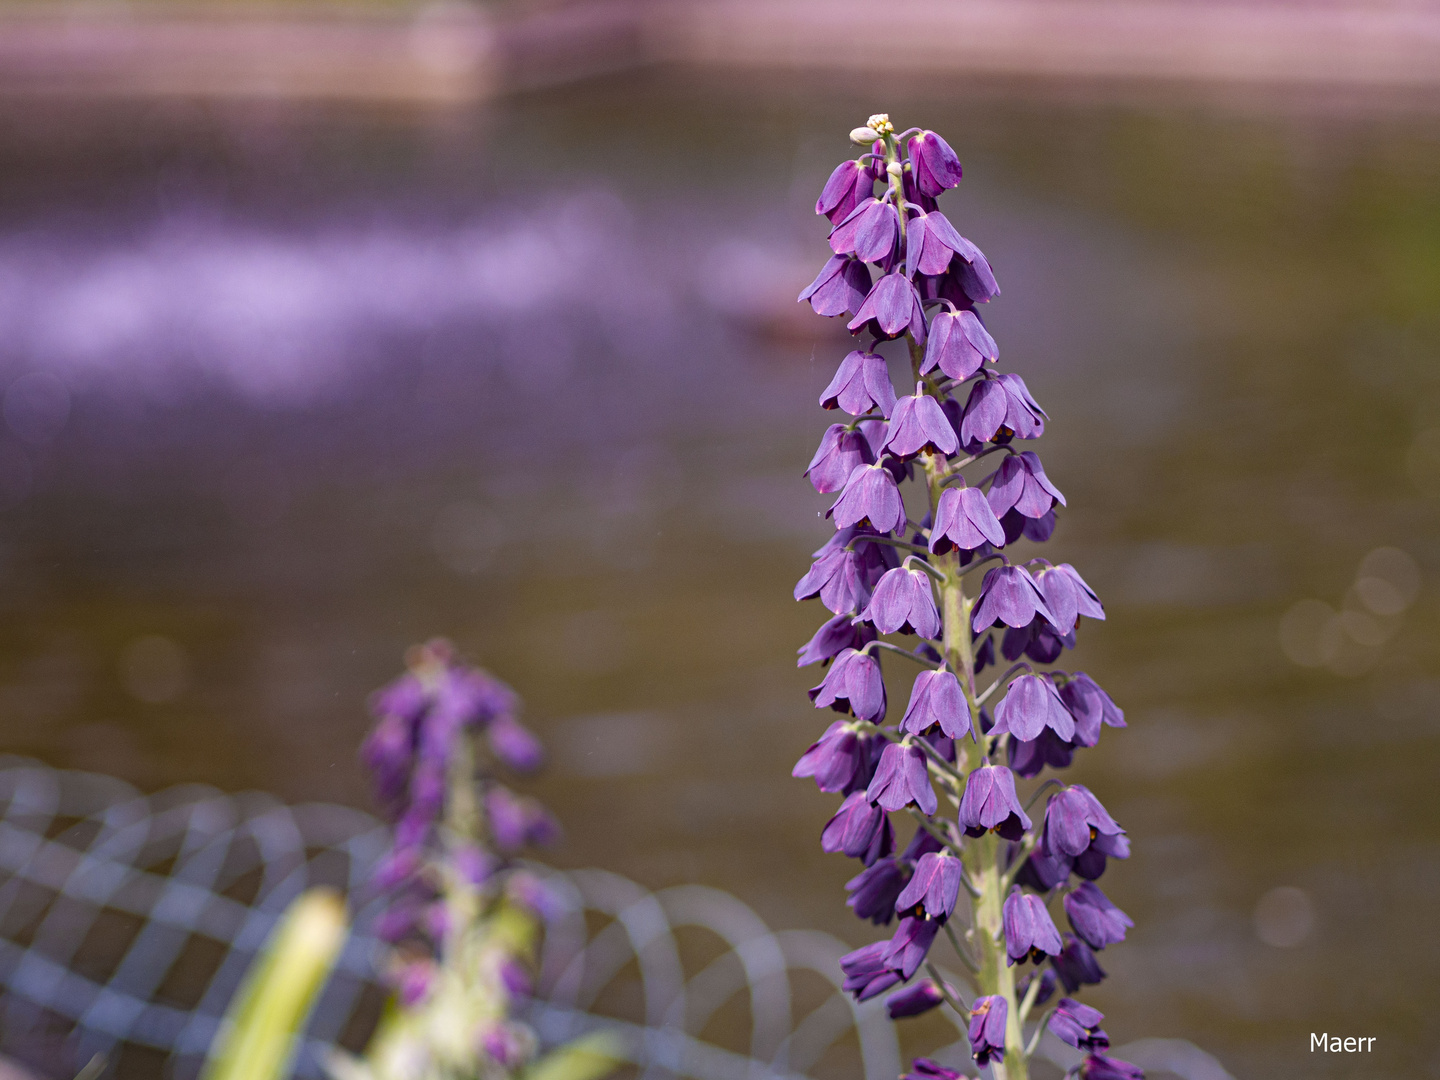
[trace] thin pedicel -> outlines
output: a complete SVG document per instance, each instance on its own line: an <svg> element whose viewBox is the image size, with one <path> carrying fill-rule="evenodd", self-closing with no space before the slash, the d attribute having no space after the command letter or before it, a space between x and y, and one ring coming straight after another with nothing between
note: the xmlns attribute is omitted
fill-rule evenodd
<svg viewBox="0 0 1440 1080"><path fill-rule="evenodd" d="M1100 600L1074 567L1016 553L1015 544L1047 542L1066 500L1033 451L1015 445L1042 436L1049 418L1017 373L997 371L999 349L976 310L1001 292L985 255L941 213L936 199L962 179L960 161L939 134L918 129L897 133L884 113L850 134L867 151L835 168L815 208L832 222L830 260L799 297L823 316L842 317L863 346L845 356L819 403L853 418L828 428L806 474L817 491L836 496L828 515L838 530L795 589L796 600L819 598L833 615L800 651L799 664L827 667L812 703L842 713L793 769L845 799L822 833L822 849L859 859L865 869L845 886L856 915L897 931L842 958L846 989L862 1001L884 993L892 1019L951 1007L968 1033L975 1061L1001 1080L1027 1080L1029 1059L1044 1028L1088 1055L1069 1075L1084 1080L1139 1080L1139 1067L1110 1058L1100 1012L1067 996L1033 1024L1030 1015L1063 988L1071 995L1105 978L1094 953L1122 940L1133 923L1095 884L1110 860L1129 857L1127 835L1090 790L1050 778L1023 798L1016 783L1071 764L1078 749L1097 746L1102 726L1125 727L1123 713L1089 675L1050 668L1072 646L1082 618L1105 619ZM901 652L919 665L900 724L886 727L888 704L880 666L883 652ZM926 959L941 929L970 977L969 1005ZM904 340L914 393L897 397L880 345ZM963 1074L921 1057L905 1080L956 1080ZM898 855L892 812L918 820L912 840ZM918 524L907 515L905 485L919 488L909 507L927 507ZM976 677L1002 659L1012 665L983 687ZM913 649L883 639L918 636ZM1062 909L1072 931L1063 933L1054 918Z"/></svg>

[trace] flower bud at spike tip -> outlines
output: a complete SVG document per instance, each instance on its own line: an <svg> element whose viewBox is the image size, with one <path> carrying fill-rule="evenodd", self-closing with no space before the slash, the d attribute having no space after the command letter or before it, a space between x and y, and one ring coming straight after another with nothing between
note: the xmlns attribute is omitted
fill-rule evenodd
<svg viewBox="0 0 1440 1080"><path fill-rule="evenodd" d="M857 127L849 132L849 137L852 142L861 145L867 145L874 142L880 137L878 132L868 127Z"/></svg>

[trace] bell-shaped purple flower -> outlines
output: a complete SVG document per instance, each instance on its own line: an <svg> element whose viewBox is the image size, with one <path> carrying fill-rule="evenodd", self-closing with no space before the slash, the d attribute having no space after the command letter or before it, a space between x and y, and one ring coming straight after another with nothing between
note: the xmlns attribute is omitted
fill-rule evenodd
<svg viewBox="0 0 1440 1080"><path fill-rule="evenodd" d="M838 615L853 613L864 607L870 597L872 588L883 569L883 562L862 550L830 550L820 555L793 589L796 601L819 597L827 608Z"/></svg>
<svg viewBox="0 0 1440 1080"><path fill-rule="evenodd" d="M1068 879L1072 866L1072 860L1061 856L1055 856L1038 849L1032 852L1016 876L1016 882L1030 887L1038 892L1048 892Z"/></svg>
<svg viewBox="0 0 1440 1080"><path fill-rule="evenodd" d="M1035 579L1050 609L1057 617L1056 630L1062 635L1067 634L1074 628L1080 615L1100 620L1105 620L1104 609L1096 595L1071 564L1064 563L1057 566L1044 567L1035 574Z"/></svg>
<svg viewBox="0 0 1440 1080"><path fill-rule="evenodd" d="M891 419L888 437L883 450L903 460L924 452L947 455L953 454L959 447L954 431L936 399L923 392L923 384L917 384L916 393L899 399Z"/></svg>
<svg viewBox="0 0 1440 1080"><path fill-rule="evenodd" d="M916 1058L913 1063L912 1071L901 1075L900 1080L965 1080L964 1074L958 1071L939 1064L932 1059L924 1058Z"/></svg>
<svg viewBox="0 0 1440 1080"><path fill-rule="evenodd" d="M1079 937L1097 951L1111 944L1125 940L1126 930L1134 926L1133 921L1120 909L1114 905L1095 884L1083 880L1076 888L1064 897L1064 906L1071 925Z"/></svg>
<svg viewBox="0 0 1440 1080"><path fill-rule="evenodd" d="M992 1059L998 1061L1004 1061L1008 1005L1006 998L1000 995L981 996L974 1001L969 1015L968 1034L974 1060L982 1067L988 1065Z"/></svg>
<svg viewBox="0 0 1440 1080"><path fill-rule="evenodd" d="M1038 964L1044 957L1060 955L1063 946L1060 935L1042 900L1034 894L1024 892L1016 885L1002 907L1002 919L1006 941L1007 961L1010 965L1030 959Z"/></svg>
<svg viewBox="0 0 1440 1080"><path fill-rule="evenodd" d="M887 1012L891 1021L920 1015L933 1009L945 1001L945 997L938 983L932 979L923 979L886 999Z"/></svg>
<svg viewBox="0 0 1440 1080"><path fill-rule="evenodd" d="M1044 851L1053 855L1075 859L1084 854L1095 840L1102 836L1113 836L1123 833L1123 829L1118 825L1089 790L1081 785L1073 785L1051 796L1046 810L1045 821Z"/></svg>
<svg viewBox="0 0 1440 1080"><path fill-rule="evenodd" d="M997 620L1011 627L1024 627L1038 614L1055 622L1034 580L1024 567L1016 565L1003 565L991 569L985 574L972 620L972 629L977 633L992 626Z"/></svg>
<svg viewBox="0 0 1440 1080"><path fill-rule="evenodd" d="M544 760L544 749L538 738L509 714L502 714L494 719L486 728L486 738L491 750L503 764L519 772L534 771L542 765Z"/></svg>
<svg viewBox="0 0 1440 1080"><path fill-rule="evenodd" d="M865 262L879 262L888 258L893 251L899 232L899 217L892 202L864 197L841 222L833 228L829 240L832 250L839 254L851 254Z"/></svg>
<svg viewBox="0 0 1440 1080"><path fill-rule="evenodd" d="M839 528L866 524L882 534L904 529L905 510L899 490L893 475L881 465L862 465L853 470L840 496L827 513Z"/></svg>
<svg viewBox="0 0 1440 1080"><path fill-rule="evenodd" d="M816 204L816 214L828 217L832 224L845 218L860 202L873 195L874 175L864 162L851 159L843 162L834 170L828 179Z"/></svg>
<svg viewBox="0 0 1440 1080"><path fill-rule="evenodd" d="M1064 946L1061 953L1052 960L1052 964L1061 982L1069 993L1074 993L1084 985L1099 984L1106 976L1088 945L1072 934L1066 933L1063 938Z"/></svg>
<svg viewBox="0 0 1440 1080"><path fill-rule="evenodd" d="M1037 438L1043 433L1046 414L1034 400L1020 377L1013 372L976 382L967 400L961 425L961 441L968 447L1000 438L1017 437L1023 439Z"/></svg>
<svg viewBox="0 0 1440 1080"><path fill-rule="evenodd" d="M953 549L974 550L987 542L997 547L1004 544L1004 533L984 494L980 489L966 487L962 479L957 485L948 487L941 493L930 535L930 551L941 555Z"/></svg>
<svg viewBox="0 0 1440 1080"><path fill-rule="evenodd" d="M834 616L819 628L814 636L798 650L797 668L818 662L827 662L847 648L858 650L876 638L874 628L866 624L855 625L849 612Z"/></svg>
<svg viewBox="0 0 1440 1080"><path fill-rule="evenodd" d="M816 708L829 707L839 712L846 712L876 723L884 716L886 709L885 689L878 661L868 654L847 648L837 656L821 684L808 691Z"/></svg>
<svg viewBox="0 0 1440 1080"><path fill-rule="evenodd" d="M863 432L847 429L844 425L834 424L827 429L805 473L817 492L824 494L840 491L854 468L860 465L873 463L876 459Z"/></svg>
<svg viewBox="0 0 1440 1080"><path fill-rule="evenodd" d="M1012 544L1022 537L1038 543L1046 542L1053 533L1056 521L1055 507L1039 518L1028 518L1013 508L999 517L1006 536L1006 544Z"/></svg>
<svg viewBox="0 0 1440 1080"><path fill-rule="evenodd" d="M906 980L912 977L924 961L941 924L932 920L911 917L901 919L899 926L891 940L885 958L886 965Z"/></svg>
<svg viewBox="0 0 1440 1080"><path fill-rule="evenodd" d="M1049 727L1062 739L1067 741L1074 736L1075 726L1073 718L1065 706L1052 680L1041 675L1026 674L1011 682L1004 697L996 708L995 733L1008 732L1017 739L1027 742L1036 739L1045 728Z"/></svg>
<svg viewBox="0 0 1440 1080"><path fill-rule="evenodd" d="M922 570L901 566L886 572L876 585L868 605L857 618L873 624L880 633L913 633L925 639L938 638L940 631L940 618L934 602L929 576Z"/></svg>
<svg viewBox="0 0 1440 1080"><path fill-rule="evenodd" d="M854 995L857 1001L868 1000L886 991L903 981L901 975L890 968L886 961L891 941L879 941L853 951L841 957L840 966L845 977L842 986L843 990Z"/></svg>
<svg viewBox="0 0 1440 1080"><path fill-rule="evenodd" d="M823 851L830 853L842 852L849 857L862 859L867 867L892 853L894 838L893 829L884 811L870 803L863 791L857 791L846 797L839 809L822 830L821 845Z"/></svg>
<svg viewBox="0 0 1440 1080"><path fill-rule="evenodd" d="M882 750L876 770L867 790L867 797L885 810L898 810L914 803L927 815L934 814L939 805L930 780L924 752L913 744L890 743Z"/></svg>
<svg viewBox="0 0 1440 1080"><path fill-rule="evenodd" d="M1109 1046L1109 1039L1099 1026L1104 1017L1101 1012L1067 997L1059 1002L1048 1023L1049 1030L1063 1041L1086 1052L1107 1050Z"/></svg>
<svg viewBox="0 0 1440 1080"><path fill-rule="evenodd" d="M907 146L914 181L919 190L932 198L957 185L962 178L962 169L957 156L945 140L933 131L925 130L910 139Z"/></svg>
<svg viewBox="0 0 1440 1080"><path fill-rule="evenodd" d="M941 311L934 316L931 323L926 351L920 374L927 374L937 366L950 378L963 381L978 371L986 360L993 362L998 358L998 347L973 310L960 309L955 311Z"/></svg>
<svg viewBox="0 0 1440 1080"><path fill-rule="evenodd" d="M858 917L869 920L877 925L888 925L895 915L897 898L906 885L908 868L900 859L881 859L845 884L848 894L847 904Z"/></svg>
<svg viewBox="0 0 1440 1080"><path fill-rule="evenodd" d="M895 910L902 913L920 914L921 909L926 917L944 922L954 910L958 897L963 872L960 860L948 852L926 853L921 857L910 880L896 900Z"/></svg>
<svg viewBox="0 0 1440 1080"><path fill-rule="evenodd" d="M903 273L893 272L883 276L871 289L860 309L846 326L853 332L857 332L869 323L876 336L887 338L897 336L908 331L918 344L924 344L926 333L926 323L919 295L911 282Z"/></svg>
<svg viewBox="0 0 1440 1080"><path fill-rule="evenodd" d="M877 354L853 350L842 361L835 375L820 397L820 405L827 410L839 408L856 417L876 406L888 420L896 404L896 397L889 375L885 359Z"/></svg>
<svg viewBox="0 0 1440 1080"><path fill-rule="evenodd" d="M1109 858L1125 859L1129 857L1130 851L1128 838L1122 833L1114 834L1098 833L1087 850L1074 859L1074 870L1077 875L1087 880L1095 880L1102 876Z"/></svg>
<svg viewBox="0 0 1440 1080"><path fill-rule="evenodd" d="M1039 774L1047 765L1056 769L1069 767L1073 760L1075 747L1073 743L1060 739L1052 728L1046 727L1037 739L1027 742L1011 740L1007 749L1010 767L1021 777L1030 778Z"/></svg>
<svg viewBox="0 0 1440 1080"><path fill-rule="evenodd" d="M1056 502L1065 506L1065 498L1056 486L1048 479L1038 456L1032 450L1006 457L997 470L988 497L992 510L999 516L1014 508L1027 518L1039 518L1050 510ZM1053 624L1067 632L1074 625L1065 626L1059 617L1050 619Z"/></svg>
<svg viewBox="0 0 1440 1080"><path fill-rule="evenodd" d="M955 254L969 263L979 254L978 248L959 234L945 216L937 211L922 211L908 221L906 229L906 273L913 278L917 272L924 275L940 275L946 272Z"/></svg>
<svg viewBox="0 0 1440 1080"><path fill-rule="evenodd" d="M792 769L792 777L813 777L822 792L841 792L849 788L857 774L868 771L870 753L869 740L863 737L845 720L834 721L820 739L813 743Z"/></svg>
<svg viewBox="0 0 1440 1080"><path fill-rule="evenodd" d="M921 736L937 724L948 738L957 739L968 733L974 739L967 705L957 677L945 668L923 671L916 677L908 704L900 725L901 731Z"/></svg>
<svg viewBox="0 0 1440 1080"><path fill-rule="evenodd" d="M1140 1066L1100 1054L1092 1054L1082 1062L1078 1072L1079 1080L1144 1080L1144 1071Z"/></svg>
<svg viewBox="0 0 1440 1080"><path fill-rule="evenodd" d="M983 766L973 770L968 776L959 809L958 823L968 836L977 837L992 829L1006 839L1019 840L1026 829L1031 828L1031 821L1020 805L1011 771L1004 766Z"/></svg>
<svg viewBox="0 0 1440 1080"><path fill-rule="evenodd" d="M864 263L847 255L834 255L827 262L815 279L797 298L797 302L809 301L815 313L832 318L846 313L858 313L871 289L871 274Z"/></svg>
<svg viewBox="0 0 1440 1080"><path fill-rule="evenodd" d="M1007 628L1002 641L1001 654L1006 660L1013 661L1024 655L1039 663L1052 663L1060 656L1064 648L1074 648L1075 636L1073 630L1061 637L1044 617L1035 619L1023 628Z"/></svg>
<svg viewBox="0 0 1440 1080"><path fill-rule="evenodd" d="M1114 727L1125 727L1124 714L1094 680L1083 672L1076 672L1060 690L1061 695L1076 721L1076 740L1080 745L1093 746L1098 742L1101 723Z"/></svg>

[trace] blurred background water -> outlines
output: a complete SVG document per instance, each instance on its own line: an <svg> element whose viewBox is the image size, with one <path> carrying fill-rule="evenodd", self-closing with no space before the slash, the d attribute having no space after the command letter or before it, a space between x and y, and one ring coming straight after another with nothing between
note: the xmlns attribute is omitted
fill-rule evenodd
<svg viewBox="0 0 1440 1080"><path fill-rule="evenodd" d="M554 760L536 790L566 825L556 865L608 867L653 887L699 881L737 893L776 927L822 927L858 945L877 936L842 905L852 863L818 852L818 832L837 801L788 773L827 721L803 696L819 676L792 663L822 614L789 594L830 529L802 472L828 417L815 405L847 338L793 299L827 254L812 201L855 125L875 110L943 132L966 166L945 211L991 258L1005 294L985 311L1008 370L1019 370L1053 418L1040 452L1070 501L1050 548L1078 567L1107 603L1108 622L1086 626L1076 658L1128 712L1078 770L1132 835L1135 855L1106 874L1106 890L1138 923L1093 996L1117 1044L1145 1035L1187 1037L1215 1053L1237 1077L1440 1077L1440 1001L1427 976L1439 959L1440 829L1434 779L1440 733L1440 113L1425 105L950 77L899 79L668 68L438 109L175 99L7 98L0 102L0 611L0 745L56 764L114 773L149 790L183 780L369 805L354 751L368 724L364 702L412 642L442 633L518 689ZM1379 1037L1365 1060L1309 1053L1311 1031ZM938 1023L905 1028L912 1053L952 1041Z"/></svg>

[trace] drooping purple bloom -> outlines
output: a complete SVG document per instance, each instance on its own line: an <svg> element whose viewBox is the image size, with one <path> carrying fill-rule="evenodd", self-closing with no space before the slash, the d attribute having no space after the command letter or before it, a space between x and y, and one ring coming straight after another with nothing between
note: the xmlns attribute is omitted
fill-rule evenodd
<svg viewBox="0 0 1440 1080"><path fill-rule="evenodd" d="M871 274L864 263L847 255L834 255L826 263L812 283L798 296L797 302L809 301L816 314L829 317L858 312L864 303L871 287Z"/></svg>
<svg viewBox="0 0 1440 1080"><path fill-rule="evenodd" d="M896 481L889 471L879 465L860 465L853 470L840 497L827 513L839 528L867 524L879 532L887 533L904 529L905 509Z"/></svg>
<svg viewBox="0 0 1440 1080"><path fill-rule="evenodd" d="M1068 562L1055 566L1043 567L1034 575L1035 579L1051 610L1057 617L1056 629L1061 635L1071 633L1081 615L1104 621L1105 617L1104 609L1097 596L1075 569Z"/></svg>
<svg viewBox="0 0 1440 1080"><path fill-rule="evenodd" d="M873 624L880 633L913 633L924 639L938 638L940 631L940 618L934 602L929 576L922 570L901 566L886 572L876 585L868 605L857 618Z"/></svg>
<svg viewBox="0 0 1440 1080"><path fill-rule="evenodd" d="M821 684L810 691L811 698L817 708L829 707L839 712L848 712L863 719L877 722L884 716L886 709L885 689L878 661L870 655L846 648L837 656Z"/></svg>
<svg viewBox="0 0 1440 1080"><path fill-rule="evenodd" d="M903 860L881 859L846 883L845 888L850 895L846 902L858 917L869 920L877 925L888 925L895 915L897 898L906 885L908 871Z"/></svg>
<svg viewBox="0 0 1440 1080"><path fill-rule="evenodd" d="M1125 939L1126 930L1134 926L1133 921L1120 909L1113 904L1098 887L1089 881L1083 881L1064 897L1064 906L1071 925L1077 935L1094 949L1099 950Z"/></svg>
<svg viewBox="0 0 1440 1080"><path fill-rule="evenodd" d="M1016 982L1016 995L1018 1000L1024 1000L1028 993L1031 981L1039 977L1040 983L1033 1000L1034 1005L1043 1005L1053 996L1056 990L1058 978L1053 968L1046 968L1041 971L1032 971Z"/></svg>
<svg viewBox="0 0 1440 1080"><path fill-rule="evenodd" d="M519 772L529 772L537 769L544 763L544 749L538 738L509 714L502 714L494 719L486 728L486 737L491 750L503 764Z"/></svg>
<svg viewBox="0 0 1440 1080"><path fill-rule="evenodd" d="M822 850L828 853L842 852L849 857L862 859L867 867L893 852L893 829L884 811L870 803L863 791L856 791L847 797L837 812L823 828L821 842Z"/></svg>
<svg viewBox="0 0 1440 1080"><path fill-rule="evenodd" d="M1054 957L1061 953L1063 947L1060 935L1042 900L1034 894L1024 892L1016 885L1003 905L1002 916L1008 961L1010 965L1030 959L1038 963L1045 957Z"/></svg>
<svg viewBox="0 0 1440 1080"><path fill-rule="evenodd" d="M1113 727L1125 727L1124 713L1113 702L1102 688L1089 676L1083 672L1075 672L1070 679L1060 690L1061 696L1076 720L1077 740L1081 745L1092 746L1098 742L1101 722Z"/></svg>
<svg viewBox="0 0 1440 1080"><path fill-rule="evenodd" d="M917 828L910 842L900 857L905 860L916 861L926 854L943 850L943 844L925 828Z"/></svg>
<svg viewBox="0 0 1440 1080"><path fill-rule="evenodd" d="M987 1066L992 1060L1004 1061L1006 1028L1008 1017L1008 1004L1006 998L1000 995L990 995L977 998L974 1002L969 1015L968 1034L974 1060L981 1066Z"/></svg>
<svg viewBox="0 0 1440 1080"><path fill-rule="evenodd" d="M1043 846L1046 853L1077 860L1100 836L1113 836L1124 832L1088 789L1080 785L1073 785L1051 796L1046 810Z"/></svg>
<svg viewBox="0 0 1440 1080"><path fill-rule="evenodd" d="M1001 655L1007 660L1016 661L1022 654L1039 663L1052 663L1060 656L1064 648L1075 646L1074 630L1063 636L1058 635L1048 621L1042 617L1021 628L1007 628L1002 640Z"/></svg>
<svg viewBox="0 0 1440 1080"><path fill-rule="evenodd" d="M1001 293L991 267L983 253L977 250L970 262L963 259L953 260L945 274L938 276L923 276L918 279L926 300L941 299L949 301L959 308L967 308L977 303L985 303Z"/></svg>
<svg viewBox="0 0 1440 1080"><path fill-rule="evenodd" d="M941 311L934 316L931 322L929 339L920 373L927 374L938 366L943 373L951 378L963 381L978 371L986 360L993 362L998 358L998 346L973 311L961 309L954 311Z"/></svg>
<svg viewBox="0 0 1440 1080"><path fill-rule="evenodd" d="M1046 727L1037 739L1029 742L1011 740L1007 749L1009 764L1018 776L1029 778L1038 775L1047 765L1057 769L1067 767L1073 762L1074 744L1060 739L1052 728Z"/></svg>
<svg viewBox="0 0 1440 1080"><path fill-rule="evenodd" d="M924 979L907 988L892 995L885 1001L889 1019L894 1020L916 1016L927 1012L943 1003L945 998L938 983L932 979Z"/></svg>
<svg viewBox="0 0 1440 1080"><path fill-rule="evenodd" d="M908 141L908 149L914 180L920 191L932 198L957 185L962 177L962 169L956 154L944 139L933 131L925 130Z"/></svg>
<svg viewBox="0 0 1440 1080"><path fill-rule="evenodd" d="M1017 875L1016 882L1030 887L1039 892L1047 892L1068 880L1073 861L1062 856L1056 856L1037 849L1031 853Z"/></svg>
<svg viewBox="0 0 1440 1080"><path fill-rule="evenodd" d="M967 705L957 677L945 668L922 672L915 678L909 702L900 725L901 731L920 736L938 724L942 732L951 739L959 738L968 733L974 738Z"/></svg>
<svg viewBox="0 0 1440 1080"><path fill-rule="evenodd" d="M827 429L805 473L817 492L824 494L841 490L855 466L872 463L876 460L864 433L857 430L848 430L844 425L834 424Z"/></svg>
<svg viewBox="0 0 1440 1080"><path fill-rule="evenodd" d="M1088 880L1095 880L1103 875L1109 858L1125 859L1129 857L1130 851L1128 839L1123 833L1111 835L1099 832L1088 849L1074 859L1074 870L1077 875Z"/></svg>
<svg viewBox="0 0 1440 1080"><path fill-rule="evenodd" d="M1008 373L978 381L972 389L966 404L960 432L962 441L967 447L1010 436L1025 439L1037 438L1043 433L1046 414L1035 401L1018 375Z"/></svg>
<svg viewBox="0 0 1440 1080"><path fill-rule="evenodd" d="M1027 742L1038 738L1042 730L1049 726L1063 741L1072 738L1075 730L1074 720L1066 708L1052 680L1041 675L1027 674L1013 680L996 709L995 733L1008 732L1017 739Z"/></svg>
<svg viewBox="0 0 1440 1080"><path fill-rule="evenodd" d="M875 639L874 629L867 624L855 625L849 612L834 616L819 628L814 636L798 650L797 668L818 662L827 662L846 648L859 649Z"/></svg>
<svg viewBox="0 0 1440 1080"><path fill-rule="evenodd" d="M918 344L925 343L926 325L920 298L913 284L903 273L893 272L882 277L874 284L854 318L847 325L852 332L857 332L869 324L876 337L890 338L908 331Z"/></svg>
<svg viewBox="0 0 1440 1080"><path fill-rule="evenodd" d="M870 740L862 736L846 721L836 720L826 731L802 756L792 770L792 776L797 778L809 776L814 778L820 790L826 792L840 792L853 789L852 785L858 774L868 774L870 763Z"/></svg>
<svg viewBox="0 0 1440 1080"><path fill-rule="evenodd" d="M912 977L924 961L939 928L940 923L927 919L911 917L902 918L885 955L885 961L888 967L897 972L906 980Z"/></svg>
<svg viewBox="0 0 1440 1080"><path fill-rule="evenodd" d="M851 254L865 262L879 262L888 258L893 250L899 234L899 218L893 203L868 196L860 200L847 216L834 227L829 238L831 249L838 254Z"/></svg>
<svg viewBox="0 0 1440 1080"><path fill-rule="evenodd" d="M924 275L940 275L946 272L954 255L958 255L967 262L972 261L979 253L975 245L960 235L944 215L937 211L922 211L908 221L906 228L906 273L913 278L917 272Z"/></svg>
<svg viewBox="0 0 1440 1080"><path fill-rule="evenodd" d="M857 1001L865 1001L875 997L903 981L900 974L890 969L886 961L891 942L879 941L853 951L840 958L840 965L845 977L842 987L844 991L853 994Z"/></svg>
<svg viewBox="0 0 1440 1080"><path fill-rule="evenodd" d="M964 1075L958 1071L941 1065L931 1059L925 1058L915 1058L910 1072L901 1075L900 1080L964 1080Z"/></svg>
<svg viewBox="0 0 1440 1080"><path fill-rule="evenodd" d="M862 415L876 406L888 420L896 404L896 397L889 375L885 359L877 354L853 350L842 361L835 375L820 397L821 407L830 410L839 408L854 416Z"/></svg>
<svg viewBox="0 0 1440 1080"><path fill-rule="evenodd" d="M1052 964L1061 982L1069 993L1074 993L1083 986L1102 982L1107 975L1100 967L1090 947L1072 934L1066 933L1064 937L1064 946L1060 954L1052 959Z"/></svg>
<svg viewBox="0 0 1440 1080"><path fill-rule="evenodd" d="M843 219L864 199L873 195L874 175L864 163L851 159L838 165L828 179L816 204L816 213L828 217L833 224Z"/></svg>
<svg viewBox="0 0 1440 1080"><path fill-rule="evenodd" d="M1032 824L1019 802L1012 773L1004 766L983 766L975 769L968 775L958 814L959 826L970 836L977 837L992 829L1005 839L1018 840Z"/></svg>
<svg viewBox="0 0 1440 1080"><path fill-rule="evenodd" d="M916 393L899 399L891 419L888 438L882 450L904 460L924 452L946 455L953 454L958 447L955 433L935 398L924 393L922 384L917 384Z"/></svg>
<svg viewBox="0 0 1440 1080"><path fill-rule="evenodd" d="M1050 511L1055 503L1066 505L1064 496L1045 474L1039 458L1032 450L1006 457L996 471L988 496L991 507L998 517L1013 508L1025 517L1038 518ZM1058 617L1050 620L1057 627L1064 625ZM1073 625L1073 619L1070 625L1063 628L1067 632Z"/></svg>
<svg viewBox="0 0 1440 1080"><path fill-rule="evenodd" d="M977 488L966 487L962 480L957 485L948 487L942 492L936 509L935 522L931 529L930 549L933 553L942 554L955 549L974 550L987 542L998 547L1004 544L1004 533L983 492Z"/></svg>
<svg viewBox="0 0 1440 1080"><path fill-rule="evenodd" d="M924 751L912 744L890 743L882 750L876 770L867 790L867 798L886 810L899 810L913 803L927 815L935 813L938 807L937 798L930 781Z"/></svg>
<svg viewBox="0 0 1440 1080"><path fill-rule="evenodd" d="M1144 1072L1142 1068L1131 1063L1109 1057L1102 1054L1092 1054L1082 1062L1079 1071L1080 1080L1144 1080Z"/></svg>
<svg viewBox="0 0 1440 1080"><path fill-rule="evenodd" d="M794 587L796 601L819 597L824 605L837 615L854 613L864 607L871 595L871 590L884 571L884 558L869 549L877 545L863 544L853 551L843 549L826 551L817 558L810 569Z"/></svg>
<svg viewBox="0 0 1440 1080"><path fill-rule="evenodd" d="M984 577L972 620L972 629L977 633L992 626L998 620L1011 627L1024 627L1038 614L1055 621L1031 575L1022 565L1003 565L990 569Z"/></svg>
<svg viewBox="0 0 1440 1080"><path fill-rule="evenodd" d="M1000 522L1005 531L1006 545L1011 544L1023 537L1038 543L1046 542L1053 533L1057 520L1054 506L1039 518L1028 518L1013 508L1000 516Z"/></svg>
<svg viewBox="0 0 1440 1080"><path fill-rule="evenodd" d="M1059 1002L1048 1023L1049 1030L1064 1042L1084 1051L1103 1051L1109 1048L1109 1039L1099 1026L1104 1017L1098 1010L1067 997Z"/></svg>
<svg viewBox="0 0 1440 1080"><path fill-rule="evenodd" d="M963 873L960 860L948 852L926 854L921 857L910 880L896 900L895 910L902 913L919 914L922 907L925 916L942 922L950 916L957 901Z"/></svg>

